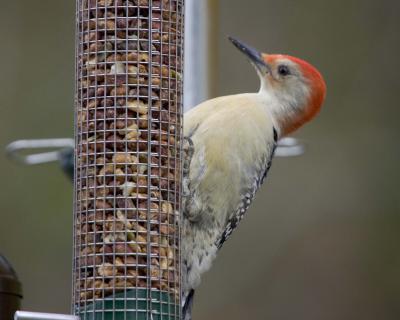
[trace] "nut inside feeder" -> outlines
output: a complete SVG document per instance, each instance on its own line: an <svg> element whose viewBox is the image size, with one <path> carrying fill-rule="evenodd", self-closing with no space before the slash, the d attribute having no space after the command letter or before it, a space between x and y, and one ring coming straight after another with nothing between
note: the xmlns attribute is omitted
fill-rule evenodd
<svg viewBox="0 0 400 320"><path fill-rule="evenodd" d="M180 278L179 247L180 231L179 226L181 157L180 152L182 109L182 74L183 0L77 0L75 144L74 277L73 313L84 319L180 319Z"/></svg>

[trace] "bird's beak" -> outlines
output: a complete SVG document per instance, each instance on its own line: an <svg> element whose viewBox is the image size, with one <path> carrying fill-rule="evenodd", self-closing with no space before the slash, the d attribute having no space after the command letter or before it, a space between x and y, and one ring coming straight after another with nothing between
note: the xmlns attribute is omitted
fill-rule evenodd
<svg viewBox="0 0 400 320"><path fill-rule="evenodd" d="M231 42L243 53L248 57L250 61L261 74L264 75L268 73L272 74L270 65L265 62L263 58L261 53L257 50L232 37L228 37Z"/></svg>

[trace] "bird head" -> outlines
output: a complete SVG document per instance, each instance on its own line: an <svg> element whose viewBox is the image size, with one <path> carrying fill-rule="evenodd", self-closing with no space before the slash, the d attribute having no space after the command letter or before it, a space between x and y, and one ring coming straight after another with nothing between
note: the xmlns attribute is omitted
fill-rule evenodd
<svg viewBox="0 0 400 320"><path fill-rule="evenodd" d="M246 55L257 71L261 82L261 87L259 93L265 100L267 105L279 126L281 136L286 135L294 131L310 120L318 113L322 106L326 93L326 84L321 74L314 66L303 60L292 56L280 54L268 54L262 53L238 40L231 37L229 38L238 49Z"/></svg>

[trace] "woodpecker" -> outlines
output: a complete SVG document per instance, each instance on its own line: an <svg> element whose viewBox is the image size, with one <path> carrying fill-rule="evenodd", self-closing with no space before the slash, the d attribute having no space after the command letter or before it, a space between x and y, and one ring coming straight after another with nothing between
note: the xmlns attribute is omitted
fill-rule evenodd
<svg viewBox="0 0 400 320"><path fill-rule="evenodd" d="M200 104L187 112L184 117L184 138L183 193L182 250L182 267L183 279L182 288L183 320L190 320L194 291L200 283L201 275L209 269L219 250L242 219L269 170L278 139L294 131L313 118L319 111L325 98L326 85L319 71L308 62L292 56L280 54L268 54L262 53L238 40L230 37L232 42L250 61L255 68L260 79L260 90L256 93L247 93L215 98Z"/></svg>

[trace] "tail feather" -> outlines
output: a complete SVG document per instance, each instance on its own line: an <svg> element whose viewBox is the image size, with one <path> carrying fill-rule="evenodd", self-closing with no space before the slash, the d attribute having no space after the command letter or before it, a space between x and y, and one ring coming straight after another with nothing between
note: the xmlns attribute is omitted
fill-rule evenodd
<svg viewBox="0 0 400 320"><path fill-rule="evenodd" d="M195 290L193 289L192 288L186 297L184 297L182 313L182 319L185 320L190 320L192 319L191 312L192 314L193 301Z"/></svg>

